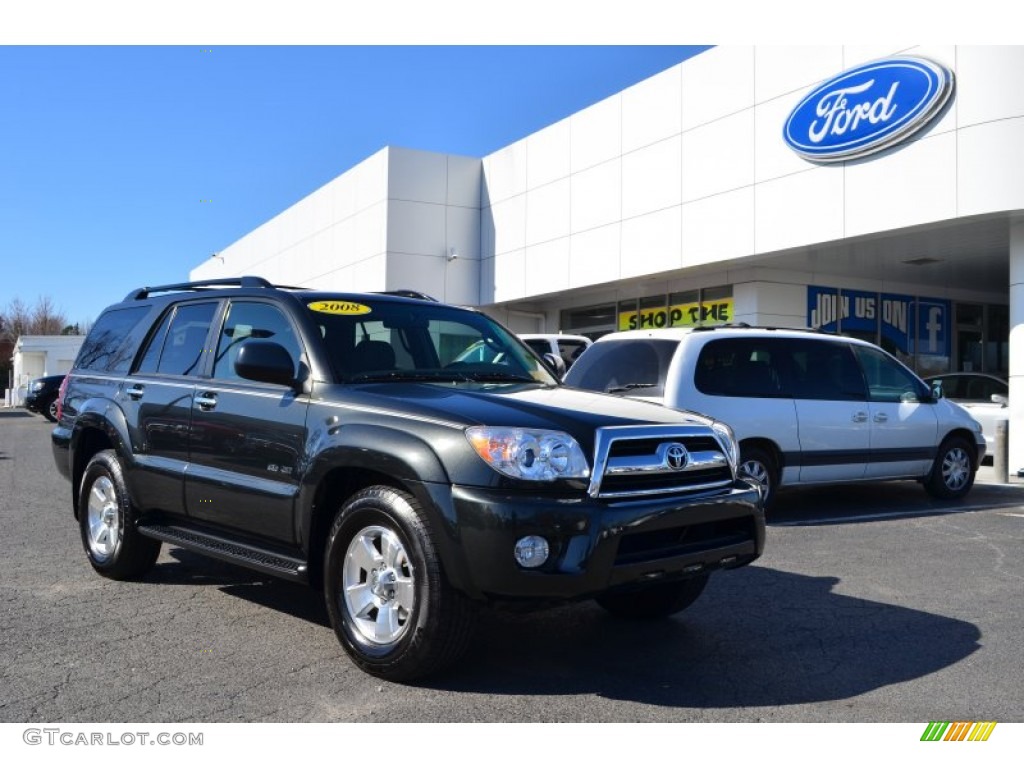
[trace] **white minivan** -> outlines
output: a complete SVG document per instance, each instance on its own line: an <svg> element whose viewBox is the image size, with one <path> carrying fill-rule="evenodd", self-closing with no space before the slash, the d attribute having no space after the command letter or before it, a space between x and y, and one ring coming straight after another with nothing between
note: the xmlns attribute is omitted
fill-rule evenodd
<svg viewBox="0 0 1024 768"><path fill-rule="evenodd" d="M564 379L567 386L652 400L672 407L702 412L731 425L740 443L742 470L762 484L766 502L770 502L777 487L862 480L917 478L937 498L956 498L968 493L986 449L981 427L963 408L935 394L914 373L878 346L859 340L815 331L744 327L711 327L626 331L604 335L583 353Z"/></svg>

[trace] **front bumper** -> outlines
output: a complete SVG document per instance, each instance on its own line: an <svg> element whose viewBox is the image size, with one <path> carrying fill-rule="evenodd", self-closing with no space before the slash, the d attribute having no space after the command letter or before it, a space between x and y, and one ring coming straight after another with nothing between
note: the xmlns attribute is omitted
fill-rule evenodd
<svg viewBox="0 0 1024 768"><path fill-rule="evenodd" d="M734 488L697 495L615 503L603 502L586 497L551 497L456 486L451 491L459 548L466 560L467 592L490 599L567 600L586 598L614 589L696 576L718 569L747 565L763 552L765 536L764 516L757 488L740 482ZM547 538L551 552L547 562L536 570L519 567L512 554L516 540L528 534Z"/></svg>

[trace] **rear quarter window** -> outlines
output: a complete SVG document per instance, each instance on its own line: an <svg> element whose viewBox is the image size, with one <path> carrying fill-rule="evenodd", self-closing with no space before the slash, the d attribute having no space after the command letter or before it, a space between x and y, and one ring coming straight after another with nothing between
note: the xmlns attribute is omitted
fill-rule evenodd
<svg viewBox="0 0 1024 768"><path fill-rule="evenodd" d="M89 333L81 348L74 367L83 370L113 373L127 373L138 345L138 339L146 330L140 326L150 311L149 305L108 310L101 315Z"/></svg>

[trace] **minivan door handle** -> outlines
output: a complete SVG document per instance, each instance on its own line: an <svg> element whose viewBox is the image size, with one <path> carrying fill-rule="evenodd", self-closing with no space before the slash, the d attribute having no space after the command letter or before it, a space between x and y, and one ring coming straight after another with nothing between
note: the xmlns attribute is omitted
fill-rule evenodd
<svg viewBox="0 0 1024 768"><path fill-rule="evenodd" d="M208 411L214 409L217 404L217 397L215 393L207 392L194 396L194 402L202 411Z"/></svg>
<svg viewBox="0 0 1024 768"><path fill-rule="evenodd" d="M886 422L888 418L887 414L879 412L874 414L874 421L877 423L882 423Z"/></svg>
<svg viewBox="0 0 1024 768"><path fill-rule="evenodd" d="M868 417L867 413L863 411L858 411L853 414L852 421L855 423L862 423L867 421Z"/></svg>

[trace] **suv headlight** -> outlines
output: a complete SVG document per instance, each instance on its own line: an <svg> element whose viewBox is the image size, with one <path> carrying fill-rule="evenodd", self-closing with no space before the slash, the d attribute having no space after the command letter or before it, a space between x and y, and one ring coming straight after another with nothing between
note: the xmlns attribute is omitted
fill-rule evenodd
<svg viewBox="0 0 1024 768"><path fill-rule="evenodd" d="M728 425L716 421L711 426L719 441L730 464L734 477L738 471L739 454L739 448L733 430Z"/></svg>
<svg viewBox="0 0 1024 768"><path fill-rule="evenodd" d="M40 381L37 381L32 383L31 390L32 392L36 392L41 391L44 387L44 382Z"/></svg>
<svg viewBox="0 0 1024 768"><path fill-rule="evenodd" d="M495 470L505 475L518 479L537 481L548 481L571 478L588 478L589 466L579 444L569 435L560 431L524 429L520 428L477 426L466 430L467 438L479 456Z"/></svg>

